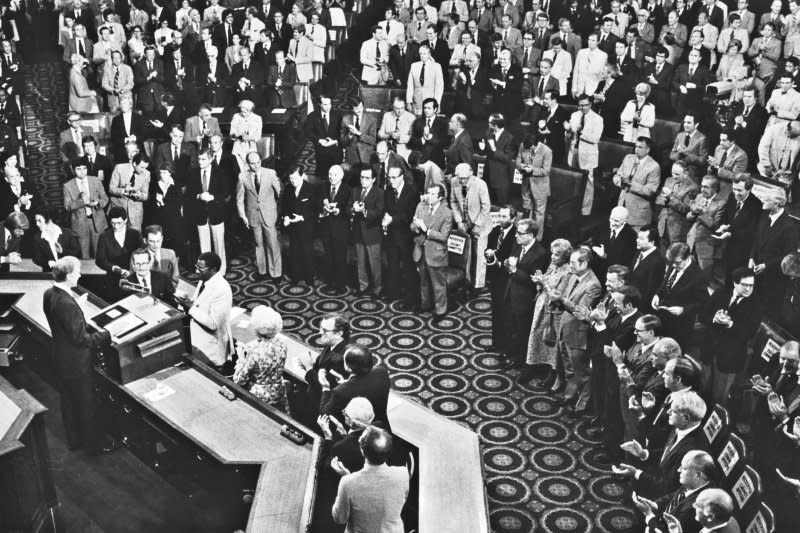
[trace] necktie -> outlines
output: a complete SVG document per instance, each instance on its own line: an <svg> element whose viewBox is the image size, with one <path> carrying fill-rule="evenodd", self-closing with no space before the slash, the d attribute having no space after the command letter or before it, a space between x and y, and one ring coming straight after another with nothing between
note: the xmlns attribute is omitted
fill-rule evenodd
<svg viewBox="0 0 800 533"><path fill-rule="evenodd" d="M144 288L147 293L150 293L150 288L148 284L147 279L146 277L142 277L141 279L140 277L141 284Z"/></svg>
<svg viewBox="0 0 800 533"><path fill-rule="evenodd" d="M508 39L508 29L504 30L503 39L504 43L508 44L507 43Z"/></svg>
<svg viewBox="0 0 800 533"><path fill-rule="evenodd" d="M737 305L742 300L736 295L734 295L728 307L728 309L731 309Z"/></svg>
<svg viewBox="0 0 800 533"><path fill-rule="evenodd" d="M690 143L691 138L691 134L689 134L687 133L684 138L684 147L688 147Z"/></svg>
<svg viewBox="0 0 800 533"><path fill-rule="evenodd" d="M356 115L355 118L355 129L360 130L360 120L358 115Z"/></svg>
<svg viewBox="0 0 800 533"><path fill-rule="evenodd" d="M525 48L524 54L523 56L523 60L522 64L523 68L527 67L528 63L529 55L529 48Z"/></svg>
<svg viewBox="0 0 800 533"><path fill-rule="evenodd" d="M614 18L614 22L616 26L619 26L619 19L618 15L615 15Z"/></svg>
<svg viewBox="0 0 800 533"><path fill-rule="evenodd" d="M463 213L466 217L468 210L468 186L466 185L462 185L461 189L463 201Z"/></svg>
<svg viewBox="0 0 800 533"><path fill-rule="evenodd" d="M155 270L159 271L160 269L160 256L156 254L152 253L151 252L151 256L153 260L154 268Z"/></svg>
<svg viewBox="0 0 800 533"><path fill-rule="evenodd" d="M229 24L226 23L226 42L229 46L233 38L232 37L231 28Z"/></svg>
<svg viewBox="0 0 800 533"><path fill-rule="evenodd" d="M323 124L323 128L327 134L327 132L329 127L328 117L327 119L327 113L324 113L322 117Z"/></svg>
<svg viewBox="0 0 800 533"><path fill-rule="evenodd" d="M661 71L663 67L663 65L657 65L655 70L656 74L660 74Z"/></svg>
<svg viewBox="0 0 800 533"><path fill-rule="evenodd" d="M661 460L662 462L666 458L668 454L675 445L677 441L677 431L672 431L663 452Z"/></svg>
<svg viewBox="0 0 800 533"><path fill-rule="evenodd" d="M666 289L666 293L669 294L672 290L677 278L679 270L677 268L673 268L667 280Z"/></svg>
<svg viewBox="0 0 800 533"><path fill-rule="evenodd" d="M421 67L420 74L419 78L420 86L424 86L425 80L425 69L426 65L424 61Z"/></svg>
<svg viewBox="0 0 800 533"><path fill-rule="evenodd" d="M665 513L672 513L685 498L686 494L685 490L680 489L675 492L673 496L670 500L665 509Z"/></svg>
<svg viewBox="0 0 800 533"><path fill-rule="evenodd" d="M693 76L695 71L695 67L694 66L690 66L688 72L688 76L691 77Z"/></svg>
<svg viewBox="0 0 800 533"><path fill-rule="evenodd" d="M172 156L173 162L177 161L179 158L179 150L177 146L173 145L172 146Z"/></svg>
<svg viewBox="0 0 800 533"><path fill-rule="evenodd" d="M451 3L451 8L450 12L452 13L456 13L456 0L452 0Z"/></svg>
<svg viewBox="0 0 800 533"><path fill-rule="evenodd" d="M115 67L115 71L113 84L114 92L118 92L119 86L119 82L120 72L119 67Z"/></svg>
<svg viewBox="0 0 800 533"><path fill-rule="evenodd" d="M260 178L258 174L254 172L252 174L256 192L258 195L260 192Z"/></svg>
<svg viewBox="0 0 800 533"><path fill-rule="evenodd" d="M208 169L204 169L203 171L202 182L203 192L208 192L209 186L209 174Z"/></svg>
<svg viewBox="0 0 800 533"><path fill-rule="evenodd" d="M538 87L537 95L540 96L543 94L544 86L545 82L545 78L543 76L540 80Z"/></svg>
<svg viewBox="0 0 800 533"><path fill-rule="evenodd" d="M84 57L86 57L86 53L84 44L82 39L78 39L78 50L80 55Z"/></svg>
<svg viewBox="0 0 800 533"><path fill-rule="evenodd" d="M719 166L720 168L724 167L727 157L727 150L723 152L720 158Z"/></svg>
<svg viewBox="0 0 800 533"><path fill-rule="evenodd" d="M337 187L336 185L332 185L331 187L330 196L329 200L332 202L335 201L335 197L337 192Z"/></svg>
<svg viewBox="0 0 800 533"><path fill-rule="evenodd" d="M365 201L367 190L366 189L362 189L360 196L360 202L363 204Z"/></svg>
<svg viewBox="0 0 800 533"><path fill-rule="evenodd" d="M134 165L132 163L132 172L129 183L130 187L132 187L136 184L135 183L136 174Z"/></svg>
<svg viewBox="0 0 800 533"><path fill-rule="evenodd" d="M381 57L381 55L380 44L376 42L376 61L380 61Z"/></svg>
<svg viewBox="0 0 800 533"><path fill-rule="evenodd" d="M417 27L418 32L421 31L422 22L418 22Z"/></svg>
<svg viewBox="0 0 800 533"><path fill-rule="evenodd" d="M740 202L737 202L736 214L738 215L738 214L741 210L743 206L743 202L739 201Z"/></svg>
<svg viewBox="0 0 800 533"><path fill-rule="evenodd" d="M611 229L610 236L610 241L613 241L616 237L616 233L612 230Z"/></svg>
<svg viewBox="0 0 800 533"><path fill-rule="evenodd" d="M642 260L643 260L644 256L642 252L641 251L638 255L634 265L634 270L638 267Z"/></svg>

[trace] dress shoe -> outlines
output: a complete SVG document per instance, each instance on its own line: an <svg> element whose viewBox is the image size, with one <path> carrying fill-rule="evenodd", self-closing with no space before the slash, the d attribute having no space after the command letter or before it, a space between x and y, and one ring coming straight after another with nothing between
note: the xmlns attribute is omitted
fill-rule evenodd
<svg viewBox="0 0 800 533"><path fill-rule="evenodd" d="M438 325L445 319L447 315L445 314L434 314L431 323L434 325Z"/></svg>
<svg viewBox="0 0 800 533"><path fill-rule="evenodd" d="M588 425L589 426L594 428L598 428L602 427L603 424L599 417L595 416L589 420Z"/></svg>
<svg viewBox="0 0 800 533"><path fill-rule="evenodd" d="M572 418L579 418L587 415L589 410L584 407L579 409L577 408L570 409L566 414L567 417Z"/></svg>
<svg viewBox="0 0 800 533"><path fill-rule="evenodd" d="M560 393L565 387L565 385L563 381L559 379L556 379L554 384L549 389L551 393L556 394Z"/></svg>
<svg viewBox="0 0 800 533"><path fill-rule="evenodd" d="M270 278L270 281L274 283L280 283L282 280L283 282L283 276L275 276Z"/></svg>
<svg viewBox="0 0 800 533"><path fill-rule="evenodd" d="M509 357L504 363L500 365L500 368L506 370L517 368L521 368L523 363L520 362L514 359Z"/></svg>
<svg viewBox="0 0 800 533"><path fill-rule="evenodd" d="M556 400L555 404L558 406L568 406L574 404L575 398L561 397Z"/></svg>
<svg viewBox="0 0 800 533"><path fill-rule="evenodd" d="M403 303L402 303L397 306L398 310L402 312L416 313L420 312L420 307L417 305L411 305Z"/></svg>
<svg viewBox="0 0 800 533"><path fill-rule="evenodd" d="M522 384L526 384L533 380L536 376L535 372L532 365L526 365L521 374L517 379L517 383Z"/></svg>

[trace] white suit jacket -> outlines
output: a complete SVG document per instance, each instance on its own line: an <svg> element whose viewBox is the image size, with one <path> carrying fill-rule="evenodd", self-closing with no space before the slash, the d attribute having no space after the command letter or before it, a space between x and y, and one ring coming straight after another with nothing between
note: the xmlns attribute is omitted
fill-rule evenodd
<svg viewBox="0 0 800 533"><path fill-rule="evenodd" d="M381 73L380 69L376 68L376 50L379 46L381 53L381 58L384 62L388 61L389 53L389 45L385 39L379 42L372 38L362 43L360 51L360 61L363 67L361 79L366 83L373 85L382 83L381 78Z"/></svg>
<svg viewBox="0 0 800 533"><path fill-rule="evenodd" d="M567 85L573 69L572 57L570 53L564 50L561 50L556 57L551 70L551 75L559 81L559 96L567 96ZM551 50L547 50L542 54L542 58L553 60L554 52L551 48Z"/></svg>
<svg viewBox="0 0 800 533"><path fill-rule="evenodd" d="M232 305L232 295L230 287L221 274L217 273L205 283L205 288L200 292L201 284L196 289L194 302L188 313L191 318L190 331L193 353L199 352L217 366L224 364L229 353L230 335L230 316Z"/></svg>
<svg viewBox="0 0 800 533"><path fill-rule="evenodd" d="M413 124L416 119L415 115L405 110L400 117L396 116L392 110L384 114L378 136L381 140L391 138L395 130L399 131L400 135L397 141L400 144L407 144L410 140Z"/></svg>
<svg viewBox="0 0 800 533"><path fill-rule="evenodd" d="M577 52L573 74L573 83L572 88L573 94L594 94L599 83L608 59L607 54L603 51L599 49L591 50L587 47Z"/></svg>
<svg viewBox="0 0 800 533"><path fill-rule="evenodd" d="M594 111L589 111L586 116L580 138L580 142L574 143L570 147L570 156L568 161L571 165L574 160L574 151L577 146L578 168L585 170L593 170L598 166L599 154L599 142L602 136L604 124L602 117ZM581 121L581 111L576 111L571 116L569 121L573 132L577 132Z"/></svg>
<svg viewBox="0 0 800 533"><path fill-rule="evenodd" d="M423 62L419 61L413 63L410 68L406 92L406 101L412 104L413 113L421 116L423 109L423 101L427 98L435 98L441 109L441 100L444 89L444 80L441 65L435 61L431 60L425 64L425 75L424 84L420 84L420 77Z"/></svg>
<svg viewBox="0 0 800 533"><path fill-rule="evenodd" d="M313 76L312 64L314 51L314 45L311 40L302 35L298 41L291 39L288 52L294 56L298 81L301 83L309 82Z"/></svg>

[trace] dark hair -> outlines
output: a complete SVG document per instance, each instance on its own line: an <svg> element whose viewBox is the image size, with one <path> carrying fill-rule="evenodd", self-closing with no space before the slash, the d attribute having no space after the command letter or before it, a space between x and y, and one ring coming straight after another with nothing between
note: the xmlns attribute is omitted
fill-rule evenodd
<svg viewBox="0 0 800 533"><path fill-rule="evenodd" d="M368 374L372 369L374 365L374 358L368 347L356 344L349 344L345 349L343 356L344 361L355 376L362 376Z"/></svg>
<svg viewBox="0 0 800 533"><path fill-rule="evenodd" d="M673 377L680 378L682 385L689 387L693 390L697 391L701 385L702 377L702 371L694 361L687 357L679 357L674 359L673 368Z"/></svg>
<svg viewBox="0 0 800 533"><path fill-rule="evenodd" d="M646 232L648 241L653 243L656 246L658 246L660 239L657 227L653 225L647 225L642 227L638 231L639 233Z"/></svg>
<svg viewBox="0 0 800 533"><path fill-rule="evenodd" d="M392 437L388 432L373 426L367 427L359 438L359 445L365 459L369 464L376 465L384 464L387 460L392 450Z"/></svg>
<svg viewBox="0 0 800 533"><path fill-rule="evenodd" d="M756 275L752 269L745 267L738 267L732 271L731 277L732 283L738 283L744 278L749 277L753 277Z"/></svg>
<svg viewBox="0 0 800 533"><path fill-rule="evenodd" d="M638 288L632 286L626 285L615 291L612 291L622 295L622 301L623 305L627 304L632 306L637 309L641 306L642 300L642 296Z"/></svg>
<svg viewBox="0 0 800 533"><path fill-rule="evenodd" d="M658 332L661 328L662 324L660 318L653 314L647 314L640 317L644 329L655 332Z"/></svg>
<svg viewBox="0 0 800 533"><path fill-rule="evenodd" d="M94 136L90 135L89 135L82 137L82 145L84 145L88 143L93 143L97 146L97 140Z"/></svg>
<svg viewBox="0 0 800 533"><path fill-rule="evenodd" d="M329 320L329 319L334 321L334 330L340 332L345 342L347 342L349 339L351 331L350 322L346 318L341 315L337 313L330 313L323 316L323 320Z"/></svg>
<svg viewBox="0 0 800 533"><path fill-rule="evenodd" d="M208 268L219 272L222 264L220 256L213 252L204 252L199 255L197 259L199 261L203 261Z"/></svg>
<svg viewBox="0 0 800 533"><path fill-rule="evenodd" d="M297 173L302 176L303 175L304 175L306 171L306 166L301 163L297 163L292 165L291 165L289 169L288 175L293 175L291 174Z"/></svg>
<svg viewBox="0 0 800 533"><path fill-rule="evenodd" d="M627 283L630 272L630 268L626 266L618 264L611 264L607 270L607 274L615 274L624 281Z"/></svg>
<svg viewBox="0 0 800 533"><path fill-rule="evenodd" d="M638 136L636 140L637 142L641 142L647 147L648 151L652 150L653 144L653 142L651 138L644 136Z"/></svg>
<svg viewBox="0 0 800 533"><path fill-rule="evenodd" d="M109 209L108 214L108 220L110 221L114 219L120 218L126 220L128 219L128 215L126 209L120 206L114 206Z"/></svg>
<svg viewBox="0 0 800 533"><path fill-rule="evenodd" d="M433 104L435 110L438 110L439 106L438 102L435 98L429 97L431 98L425 98L423 101L423 107L428 104L431 103Z"/></svg>
<svg viewBox="0 0 800 533"><path fill-rule="evenodd" d="M143 239L146 239L149 235L158 233L163 235L163 229L161 225L156 224L152 224L145 227L142 233Z"/></svg>
<svg viewBox="0 0 800 533"><path fill-rule="evenodd" d="M690 257L691 251L689 247L686 243L681 242L677 242L670 245L666 253L666 257L668 261L682 260L682 261Z"/></svg>

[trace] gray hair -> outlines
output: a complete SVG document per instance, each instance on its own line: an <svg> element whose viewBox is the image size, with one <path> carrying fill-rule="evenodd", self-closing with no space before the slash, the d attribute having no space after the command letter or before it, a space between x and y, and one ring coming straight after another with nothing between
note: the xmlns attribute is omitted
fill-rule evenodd
<svg viewBox="0 0 800 533"><path fill-rule="evenodd" d="M254 308L251 313L251 326L254 331L263 331L265 336L269 338L273 337L282 331L283 321L281 315L273 309L264 305L259 305Z"/></svg>

